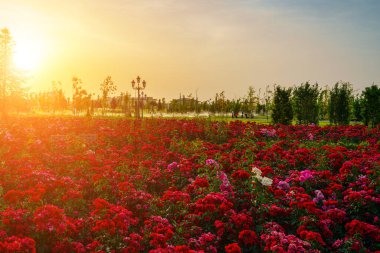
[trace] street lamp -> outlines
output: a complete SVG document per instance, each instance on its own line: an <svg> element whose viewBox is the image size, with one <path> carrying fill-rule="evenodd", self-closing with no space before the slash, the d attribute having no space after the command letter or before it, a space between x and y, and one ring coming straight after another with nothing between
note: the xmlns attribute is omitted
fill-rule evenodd
<svg viewBox="0 0 380 253"><path fill-rule="evenodd" d="M136 109L137 109L136 118L140 118L140 90L146 89L145 88L146 86L146 82L147 81L143 80L140 86L140 80L141 80L139 76L137 76L136 81L135 83L135 80L132 80L132 88L138 91L138 97Z"/></svg>
<svg viewBox="0 0 380 253"><path fill-rule="evenodd" d="M141 118L145 117L144 116L144 106L146 105L144 105L147 100L147 95L142 92L141 95L142 99L141 104L142 108L141 113Z"/></svg>

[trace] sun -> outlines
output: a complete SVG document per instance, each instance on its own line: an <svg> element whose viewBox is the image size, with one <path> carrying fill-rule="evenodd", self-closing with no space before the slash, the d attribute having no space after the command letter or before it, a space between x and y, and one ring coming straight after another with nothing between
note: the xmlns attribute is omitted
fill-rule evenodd
<svg viewBox="0 0 380 253"><path fill-rule="evenodd" d="M28 39L23 40L17 40L14 47L13 58L13 62L16 68L23 71L30 71L32 72L37 70L43 60L44 52L42 43L38 42L39 41Z"/></svg>

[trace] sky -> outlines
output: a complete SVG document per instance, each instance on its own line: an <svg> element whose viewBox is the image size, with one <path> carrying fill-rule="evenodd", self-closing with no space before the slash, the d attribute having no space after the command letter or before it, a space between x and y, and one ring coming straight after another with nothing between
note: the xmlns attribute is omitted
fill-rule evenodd
<svg viewBox="0 0 380 253"><path fill-rule="evenodd" d="M82 79L84 88L95 94L99 93L100 83L110 74L118 88L117 93L124 92L134 93L130 83L138 75L147 82L146 95L155 97L177 98L179 94L197 96L201 99L213 98L216 92L225 91L227 98L237 98L246 95L249 86L253 86L258 94L274 84L289 87L308 81L331 86L340 80L351 82L357 91L374 83L380 85L380 0L312 0L308 1L294 0L160 0L97 0L14 0L10 1L0 0L0 28L8 27L15 42L14 50L20 66L26 69L27 85L31 91L50 90L54 81L60 81L67 96L71 96L71 78L76 76Z"/></svg>

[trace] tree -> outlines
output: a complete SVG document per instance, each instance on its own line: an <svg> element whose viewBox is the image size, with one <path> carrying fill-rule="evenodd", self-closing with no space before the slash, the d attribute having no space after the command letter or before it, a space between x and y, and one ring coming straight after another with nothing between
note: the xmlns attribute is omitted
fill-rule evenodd
<svg viewBox="0 0 380 253"><path fill-rule="evenodd" d="M248 101L248 105L247 112L251 115L249 116L253 116L253 114L258 103L259 98L255 96L255 89L251 86L249 86L248 89L247 99Z"/></svg>
<svg viewBox="0 0 380 253"><path fill-rule="evenodd" d="M272 114L272 119L274 123L278 123L288 125L292 123L293 115L293 111L292 107L291 98L292 89L290 88L286 89L279 86L277 86L275 90Z"/></svg>
<svg viewBox="0 0 380 253"><path fill-rule="evenodd" d="M319 118L319 109L318 105L319 89L318 84L310 85L309 82L306 82L297 87L293 90L294 110L296 118L297 118L298 124L312 124L310 123L318 124Z"/></svg>
<svg viewBox="0 0 380 253"><path fill-rule="evenodd" d="M232 116L233 118L237 118L239 113L241 109L241 106L240 99L236 99L238 100L232 100L231 103L230 107L231 107L232 112Z"/></svg>
<svg viewBox="0 0 380 253"><path fill-rule="evenodd" d="M117 107L117 103L118 105L117 100L114 96L111 100L111 106L112 112L113 110L114 112Z"/></svg>
<svg viewBox="0 0 380 253"><path fill-rule="evenodd" d="M127 91L125 94L121 93L122 101L122 109L126 116L130 116L131 114L131 110L130 106L131 100L131 96Z"/></svg>
<svg viewBox="0 0 380 253"><path fill-rule="evenodd" d="M242 102L241 106L240 108L242 113L242 117L248 117L249 105L248 99L244 99Z"/></svg>
<svg viewBox="0 0 380 253"><path fill-rule="evenodd" d="M108 102L108 95L114 92L117 88L115 84L113 82L111 76L107 76L104 81L100 84L100 89L102 93L102 99L103 115L104 113L105 107L107 106Z"/></svg>
<svg viewBox="0 0 380 253"><path fill-rule="evenodd" d="M328 87L327 84L323 90L321 90L318 101L319 109L319 118L322 119L327 119L329 111L329 100L330 92Z"/></svg>
<svg viewBox="0 0 380 253"><path fill-rule="evenodd" d="M9 83L9 72L10 64L12 49L12 39L9 30L5 28L1 30L0 37L0 45L1 43L0 52L0 60L1 62L0 71L1 77L0 75L1 81L0 93L1 105L1 109L3 114L5 113L6 101L6 94Z"/></svg>
<svg viewBox="0 0 380 253"><path fill-rule="evenodd" d="M0 32L0 104L1 116L4 116L10 108L7 103L7 101L12 101L11 105L15 110L19 111L22 103L24 103L27 97L25 88L22 88L21 85L24 80L21 72L14 68L12 61L14 41L13 40L10 32L7 28L3 28Z"/></svg>
<svg viewBox="0 0 380 253"><path fill-rule="evenodd" d="M164 112L165 112L167 108L166 99L164 98L162 98L161 102L162 100L162 108Z"/></svg>
<svg viewBox="0 0 380 253"><path fill-rule="evenodd" d="M90 107L91 103L91 94L87 94L86 90L82 88L81 83L82 85L82 80L79 78L74 76L72 79L73 85L73 99L72 97L73 109L74 115L75 115L79 112L86 110L88 111Z"/></svg>
<svg viewBox="0 0 380 253"><path fill-rule="evenodd" d="M3 28L0 33L0 101L1 111L2 115L5 115L8 109L7 100L10 97L14 97L13 102L21 98L25 98L25 92L20 86L22 81L20 75L16 73L16 69L13 68L12 61L12 57L14 42L11 35L9 30L7 28Z"/></svg>
<svg viewBox="0 0 380 253"><path fill-rule="evenodd" d="M7 109L12 109L12 111L16 111L18 113L22 111L27 112L30 108L28 105L28 97L26 92L22 89L18 89L18 90L11 91L13 92L9 95L9 99L13 102L12 103L8 105Z"/></svg>
<svg viewBox="0 0 380 253"><path fill-rule="evenodd" d="M223 115L224 116L226 112L226 99L224 91L223 91L219 93L216 93L215 100L215 111L218 113L222 113Z"/></svg>
<svg viewBox="0 0 380 253"><path fill-rule="evenodd" d="M54 81L52 83L52 90L51 94L52 98L52 105L53 112L57 111L55 110L62 111L66 108L67 104L67 102L62 89L62 84L59 80L58 82Z"/></svg>
<svg viewBox="0 0 380 253"><path fill-rule="evenodd" d="M362 108L363 112L362 113L364 120L365 125L368 126L369 124L373 127L374 127L378 124L380 124L380 89L378 86L373 84L372 86L368 87L366 87L364 91L362 93Z"/></svg>
<svg viewBox="0 0 380 253"><path fill-rule="evenodd" d="M269 118L269 111L272 98L273 94L273 90L272 92L269 88L269 85L267 85L264 93L264 102L265 100L264 108L263 112L266 114L267 120L268 122Z"/></svg>
<svg viewBox="0 0 380 253"><path fill-rule="evenodd" d="M362 113L362 99L358 96L356 96L353 102L353 111L354 119L357 121L361 121L363 120Z"/></svg>
<svg viewBox="0 0 380 253"><path fill-rule="evenodd" d="M350 105L353 98L352 94L353 90L351 84L347 82L340 82L335 84L330 93L329 106L329 117L330 123L342 125L348 125L350 120Z"/></svg>

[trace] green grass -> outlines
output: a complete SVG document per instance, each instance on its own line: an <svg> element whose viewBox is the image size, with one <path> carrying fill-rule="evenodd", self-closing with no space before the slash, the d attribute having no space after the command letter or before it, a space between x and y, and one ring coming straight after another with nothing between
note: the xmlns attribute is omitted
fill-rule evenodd
<svg viewBox="0 0 380 253"><path fill-rule="evenodd" d="M153 118L172 119L205 119L213 121L218 121L231 122L235 121L250 122L254 122L260 124L272 124L272 120L270 116L262 115L258 115L253 118L242 118L240 117L236 118L232 118L230 114L226 114L225 116L219 115L199 115L189 116L185 114L179 114L171 116L168 113L165 117L161 117L157 114L153 116ZM85 113L78 115L77 116L73 115L71 111L66 111L63 113L56 112L55 114L51 113L42 112L14 114L10 113L10 115L21 117L24 116L37 116L42 118L49 117L75 118L78 117L87 117ZM123 118L126 119L134 119L134 117L127 117L123 114L116 114L118 113L113 114L109 114L105 115L98 114L90 117L94 118L98 118L119 119ZM327 126L331 125L329 120L319 120L319 126ZM150 113L144 113L144 118L148 119L152 117ZM350 125L364 124L361 122L350 121ZM297 124L297 120L293 120L292 124L295 125Z"/></svg>

